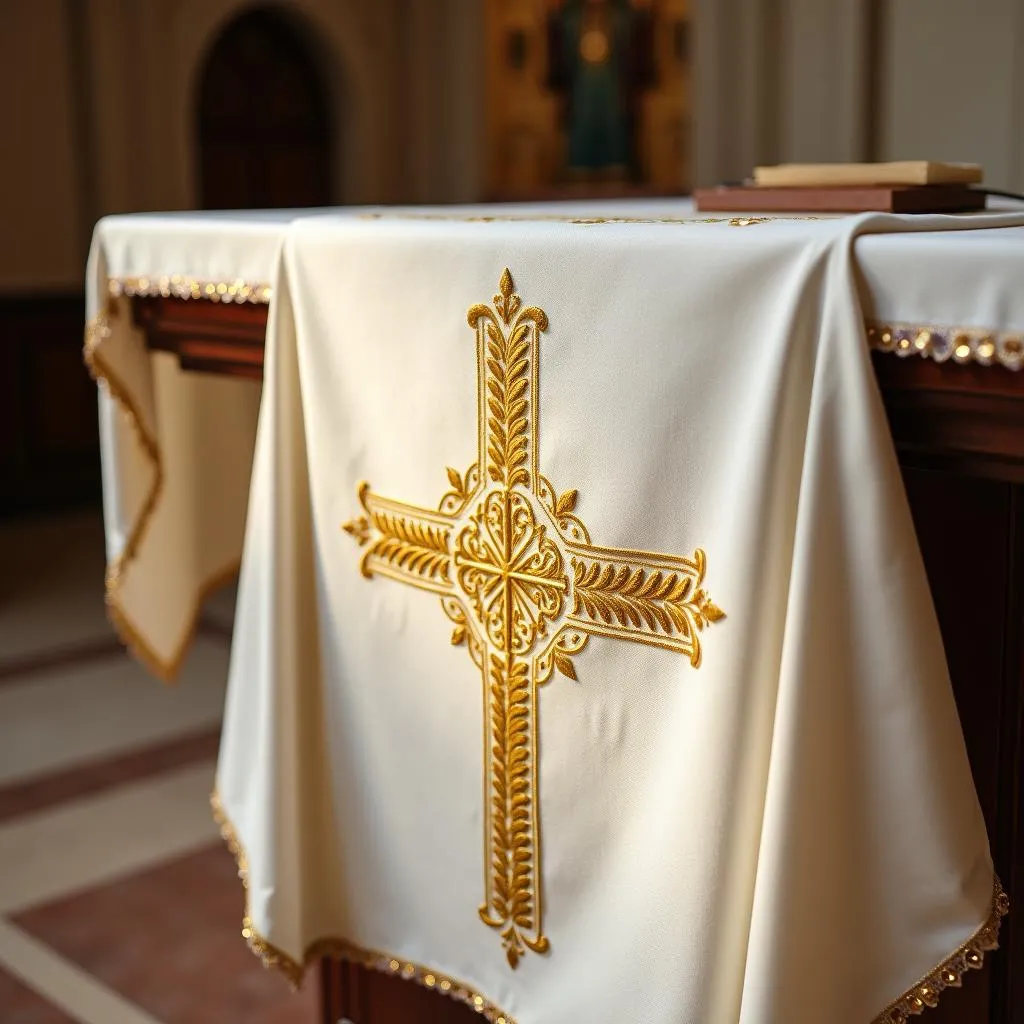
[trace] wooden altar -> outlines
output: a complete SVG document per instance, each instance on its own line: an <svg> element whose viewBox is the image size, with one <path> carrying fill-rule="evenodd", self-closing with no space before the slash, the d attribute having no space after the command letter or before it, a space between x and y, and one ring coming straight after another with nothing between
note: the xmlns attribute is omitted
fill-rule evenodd
<svg viewBox="0 0 1024 1024"><path fill-rule="evenodd" d="M877 353L872 356L900 460L937 611L976 786L986 820L997 870L1017 911L1004 920L1000 951L990 956L983 971L969 977L963 989L946 992L939 1007L922 1018L940 1024L1024 1024L1024 933L1019 907L1024 898L1024 502L1024 372ZM134 316L152 348L175 353L184 369L261 379L267 307L165 298L134 298ZM470 1009L425 989L345 963L325 962L321 971L322 1019L326 1024L469 1024L480 1019Z"/></svg>

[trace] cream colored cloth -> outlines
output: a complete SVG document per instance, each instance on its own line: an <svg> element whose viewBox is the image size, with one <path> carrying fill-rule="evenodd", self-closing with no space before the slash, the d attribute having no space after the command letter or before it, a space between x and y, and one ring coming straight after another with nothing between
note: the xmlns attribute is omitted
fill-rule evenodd
<svg viewBox="0 0 1024 1024"><path fill-rule="evenodd" d="M235 575L240 557L260 389L253 382L182 371L173 354L149 352L143 335L133 324L128 296L169 294L186 299L267 303L280 246L291 221L320 214L321 210L117 215L102 219L95 228L87 274L86 360L100 384L100 428L107 555L107 597L111 616L123 639L157 676L172 680L185 656L205 594ZM665 210L651 203L610 202L599 205L607 213L646 215ZM562 208L593 212L593 204L566 204Z"/></svg>
<svg viewBox="0 0 1024 1024"><path fill-rule="evenodd" d="M233 573L239 559L259 392L254 384L181 371L171 354L150 354L123 298L111 300L111 290L189 296L264 301L282 241L292 220L318 215L316 210L262 212L115 216L98 223L90 259L87 290L90 314L86 357L101 383L101 434L108 556L108 596L112 615L123 636L158 676L173 678L185 652L204 593ZM876 324L870 342L899 354L1000 363L1015 369L1024 364L1024 299L1013 285L1024 268L1024 229L1004 229L863 237L856 245L865 315ZM443 212L483 218L537 216L615 217L628 220L693 218L692 206L686 201L612 201L538 206L454 208ZM435 219L437 209L406 212ZM763 218L754 218L748 224L759 231Z"/></svg>
<svg viewBox="0 0 1024 1024"><path fill-rule="evenodd" d="M852 249L876 234L998 228L1017 235L1022 219L862 218L700 223L573 223L554 218L474 220L398 214L301 220L289 228L274 292L218 782L220 812L248 883L246 934L255 950L296 977L312 958L330 949L458 996L494 1022L561 1024L571 1019L652 1024L854 1024L905 1019L993 945L1003 902L993 870L916 540L866 344Z"/></svg>
<svg viewBox="0 0 1024 1024"><path fill-rule="evenodd" d="M108 569L107 594L111 615L123 638L158 676L172 679L184 659L204 594L235 574L239 562L260 392L259 383L182 371L174 355L149 351L124 294L203 294L221 284L246 301L265 301L286 226L295 214L280 211L270 213L115 216L103 219L95 230L88 270L86 360L100 383L100 430Z"/></svg>

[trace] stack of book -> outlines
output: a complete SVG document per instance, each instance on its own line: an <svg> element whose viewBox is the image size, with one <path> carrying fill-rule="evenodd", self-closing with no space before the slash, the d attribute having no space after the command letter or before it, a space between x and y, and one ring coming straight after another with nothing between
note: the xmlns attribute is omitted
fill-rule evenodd
<svg viewBox="0 0 1024 1024"><path fill-rule="evenodd" d="M977 211L985 208L986 192L970 187L982 183L984 173L979 165L946 163L931 161L904 161L885 163L835 164L787 164L755 168L753 180L741 184L694 190L695 207L701 211L749 213L772 212L834 213L876 211L903 213L947 213Z"/></svg>

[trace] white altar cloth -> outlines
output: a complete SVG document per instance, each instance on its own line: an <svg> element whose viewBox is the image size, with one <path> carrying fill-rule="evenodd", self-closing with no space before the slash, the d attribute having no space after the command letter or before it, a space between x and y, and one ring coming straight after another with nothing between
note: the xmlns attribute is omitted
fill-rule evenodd
<svg viewBox="0 0 1024 1024"><path fill-rule="evenodd" d="M248 884L245 933L255 951L296 978L310 960L330 950L448 991L499 1024L560 1024L569 1019L677 1024L899 1023L929 1004L994 945L1006 900L995 880L919 552L864 336L863 254L932 237L1021 237L1021 219L895 218L666 223L393 214L305 219L291 224L277 265L216 803ZM1007 291L969 308L988 327L1022 324L1020 297Z"/></svg>
<svg viewBox="0 0 1024 1024"><path fill-rule="evenodd" d="M100 425L107 560L107 599L111 617L125 641L153 672L165 679L174 677L187 650L205 594L236 574L239 560L260 391L258 383L182 372L173 354L149 353L123 296L134 294L208 295L207 286L219 300L216 284L243 283L245 294L233 293L241 301L265 302L286 226L295 215L284 210L265 213L131 215L106 217L96 227L88 267L86 361L100 383Z"/></svg>
<svg viewBox="0 0 1024 1024"><path fill-rule="evenodd" d="M289 211L127 215L104 218L96 227L89 265L87 295L90 323L85 354L93 371L101 380L101 428L108 565L108 604L121 636L159 677L173 678L184 656L204 594L234 573L239 561L259 391L254 383L183 372L170 354L148 352L122 298L126 294L175 294L232 301L267 302L280 248L292 221L322 215L322 211ZM990 230L870 235L856 242L859 290L866 318L876 325L870 342L901 354L1000 363L1018 369L1024 362L1024 294L1017 286L1024 269L1024 228L995 228ZM531 206L421 209L422 217L461 213L472 217L576 214L581 217L697 218L689 202L652 200ZM761 230L762 219L753 217L751 230Z"/></svg>

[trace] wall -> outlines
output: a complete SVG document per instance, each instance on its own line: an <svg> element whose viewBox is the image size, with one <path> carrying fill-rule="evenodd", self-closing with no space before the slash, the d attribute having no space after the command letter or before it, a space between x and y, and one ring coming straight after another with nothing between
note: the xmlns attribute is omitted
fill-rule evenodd
<svg viewBox="0 0 1024 1024"><path fill-rule="evenodd" d="M1024 191L1024 4L1019 0L888 0L884 27L886 43L882 71L885 97L881 127L881 152L885 158L900 159L924 156L939 159L981 162L986 167L988 182L994 186Z"/></svg>
<svg viewBox="0 0 1024 1024"><path fill-rule="evenodd" d="M205 51L227 20L246 6L243 0L179 0L171 5L144 0L4 0L0 52L0 134L3 150L0 165L0 428L0 515L49 509L98 499L99 485L96 393L81 360L85 259L94 223L107 212L186 209L197 203L194 96ZM328 83L338 123L335 194L339 201L386 201L408 197L407 164L401 157L406 122L391 115L402 107L403 67L409 43L399 16L405 0L288 0L283 4L304 24ZM253 112L253 131L259 131L259 111Z"/></svg>
<svg viewBox="0 0 1024 1024"><path fill-rule="evenodd" d="M73 73L70 52L69 24L64 0L10 0L3 5L3 29L0 33L0 94L5 98L0 111L0 135L3 153L0 165L0 293L79 288L84 272L83 258L85 225L76 139L75 106L72 100Z"/></svg>
<svg viewBox="0 0 1024 1024"><path fill-rule="evenodd" d="M201 64L208 46L231 17L250 5L241 0L180 0L171 6L131 0L90 0L88 6L89 44L95 100L92 115L92 135L97 141L98 213L136 209L186 209L196 204L193 104ZM397 129L389 113L396 108L401 39L394 23L395 5L385 0L370 3L293 0L280 5L292 10L315 43L336 111L338 145L336 195L344 202L387 200L400 186L400 162L396 161ZM258 112L254 112L253 129L258 129Z"/></svg>
<svg viewBox="0 0 1024 1024"><path fill-rule="evenodd" d="M1024 191L1024 4L1019 0L704 0L696 5L696 179L699 184L742 178L759 162L915 159L967 160L983 163L989 185Z"/></svg>
<svg viewBox="0 0 1024 1024"><path fill-rule="evenodd" d="M395 121L404 127L398 150L406 176L400 186L401 198L406 201L426 203L474 201L483 194L487 54L485 44L484 0L402 0L398 9L398 21L403 30L402 101Z"/></svg>
<svg viewBox="0 0 1024 1024"><path fill-rule="evenodd" d="M0 120L0 427L0 476L17 485L0 496L0 514L16 502L30 508L97 491L94 389L80 364L80 309L85 257L93 225L103 213L193 207L198 197L192 100L204 54L221 27L248 4L243 0L3 0L3 30L0 34ZM693 111L694 166L680 175L702 185L745 176L761 162L921 158L977 160L985 164L992 185L1024 190L1024 2L1020 0L692 0L693 96L665 97L667 118L678 104ZM337 121L336 196L340 202L454 202L480 199L486 194L488 49L484 0L280 0L305 26L328 85ZM512 0L529 15L542 0Z"/></svg>
<svg viewBox="0 0 1024 1024"><path fill-rule="evenodd" d="M0 91L10 99L3 107L4 160L0 172L0 293L80 289L91 226L104 213L138 210L183 209L196 204L192 101L198 70L206 48L225 21L247 5L241 0L179 0L173 5L116 0L5 0L0 38ZM399 15L400 0L375 0L372 4L331 0L291 0L284 4L309 23L309 34L317 41L339 120L336 193L340 201L388 201L408 193L405 164L400 158L403 126L391 113L401 107L403 51L408 44Z"/></svg>
<svg viewBox="0 0 1024 1024"><path fill-rule="evenodd" d="M743 176L762 161L930 157L982 160L993 184L1024 189L1024 5L1018 0L705 0L693 4L695 75L695 178L701 184ZM221 24L245 6L244 0L181 0L171 5L125 0L5 0L0 49L0 89L11 98L2 110L5 159L0 170L0 293L78 289L91 226L100 214L117 211L188 208L196 202L191 97L202 56ZM343 201L456 201L478 199L484 192L487 59L483 0L284 0L307 23L320 48L339 122L336 195ZM879 32L870 34L873 11Z"/></svg>
<svg viewBox="0 0 1024 1024"><path fill-rule="evenodd" d="M81 298L85 251L89 230L87 207L88 176L82 173L80 108L75 98L79 68L75 60L69 4L61 0L19 0L3 4L3 27L0 33L0 147L0 443L0 516L35 511L78 501L97 501L99 493L98 450L94 389L81 363L80 352L84 304Z"/></svg>

